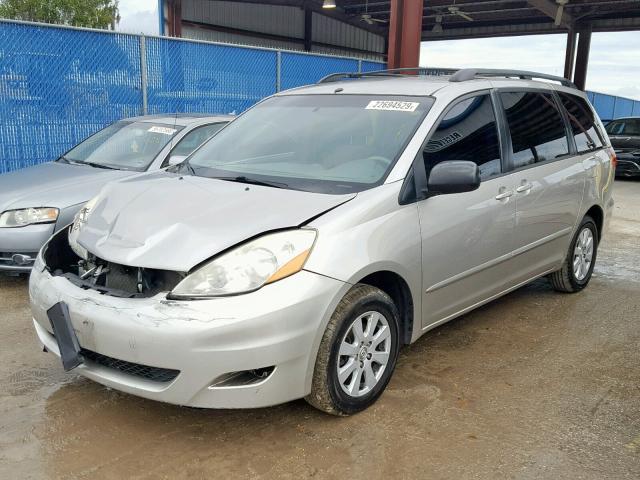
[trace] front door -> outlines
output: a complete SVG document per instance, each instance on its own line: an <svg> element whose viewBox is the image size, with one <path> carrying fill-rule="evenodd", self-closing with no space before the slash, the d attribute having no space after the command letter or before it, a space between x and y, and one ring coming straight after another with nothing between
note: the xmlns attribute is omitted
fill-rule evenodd
<svg viewBox="0 0 640 480"><path fill-rule="evenodd" d="M504 290L511 280L510 265L515 217L515 204L511 187L513 180L510 175L502 175L501 151L494 107L490 95L486 93L461 99L449 108L423 149L424 173L427 177L432 167L440 162L450 160L467 160L477 162L481 172L482 182L478 191L429 197L418 202L419 218L422 238L423 301L423 329L443 322Z"/></svg>

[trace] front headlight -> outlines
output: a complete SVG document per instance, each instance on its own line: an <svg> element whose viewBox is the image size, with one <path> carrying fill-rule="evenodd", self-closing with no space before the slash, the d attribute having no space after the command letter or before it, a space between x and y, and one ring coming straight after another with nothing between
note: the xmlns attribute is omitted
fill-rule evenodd
<svg viewBox="0 0 640 480"><path fill-rule="evenodd" d="M3 212L0 216L0 228L21 227L33 224L52 223L56 221L60 211L56 208L42 207L40 208L31 208L11 210Z"/></svg>
<svg viewBox="0 0 640 480"><path fill-rule="evenodd" d="M268 234L239 246L220 256L200 268L180 282L171 293L170 297L210 297L240 294L256 290L263 286L294 274L302 269L309 255L316 237L316 231L308 229L297 229Z"/></svg>

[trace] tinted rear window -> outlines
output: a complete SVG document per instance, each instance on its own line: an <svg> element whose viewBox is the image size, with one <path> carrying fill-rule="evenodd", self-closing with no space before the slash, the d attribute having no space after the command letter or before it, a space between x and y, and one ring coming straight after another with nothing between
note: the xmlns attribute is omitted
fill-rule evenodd
<svg viewBox="0 0 640 480"><path fill-rule="evenodd" d="M555 159L567 155L569 151L569 147L564 120L552 95L533 92L504 92L500 94L505 112L511 137L514 168L517 168L536 163Z"/></svg>
<svg viewBox="0 0 640 480"><path fill-rule="evenodd" d="M587 102L581 98L570 94L560 93L560 99L568 114L571 126L578 152L584 152L601 148L603 144L596 127L595 117Z"/></svg>

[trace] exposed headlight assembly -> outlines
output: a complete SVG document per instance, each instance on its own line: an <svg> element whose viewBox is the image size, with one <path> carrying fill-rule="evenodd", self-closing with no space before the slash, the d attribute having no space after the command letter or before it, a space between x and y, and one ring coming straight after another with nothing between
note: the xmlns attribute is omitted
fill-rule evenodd
<svg viewBox="0 0 640 480"><path fill-rule="evenodd" d="M56 208L46 207L40 207L38 208L30 208L11 210L3 212L0 216L0 228L21 227L33 224L54 223L57 219L60 211Z"/></svg>
<svg viewBox="0 0 640 480"><path fill-rule="evenodd" d="M182 280L170 294L170 298L189 298L225 296L250 292L258 289L265 285L289 276L300 271L303 267L310 253L316 237L316 231L309 229L296 229L267 234L232 249L209 262Z"/></svg>

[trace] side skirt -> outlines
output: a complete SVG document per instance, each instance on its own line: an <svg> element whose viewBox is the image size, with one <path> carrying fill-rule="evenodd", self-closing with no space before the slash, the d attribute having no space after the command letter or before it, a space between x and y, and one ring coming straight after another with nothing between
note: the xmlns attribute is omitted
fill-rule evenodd
<svg viewBox="0 0 640 480"><path fill-rule="evenodd" d="M487 298L446 317L422 328L420 336L418 338L428 331L453 319L463 315L476 308L488 303L513 291L535 280L555 271L555 269L549 269L526 280L506 289L503 291Z"/></svg>

